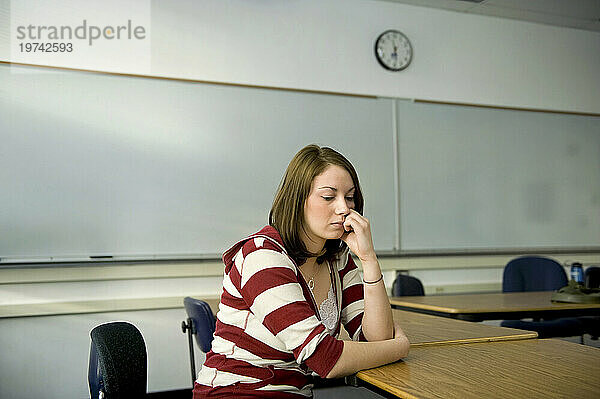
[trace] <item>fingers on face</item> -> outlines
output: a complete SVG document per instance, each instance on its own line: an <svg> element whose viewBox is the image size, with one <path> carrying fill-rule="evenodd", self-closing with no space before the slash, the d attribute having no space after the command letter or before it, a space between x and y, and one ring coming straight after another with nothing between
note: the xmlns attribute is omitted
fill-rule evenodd
<svg viewBox="0 0 600 399"><path fill-rule="evenodd" d="M346 216L344 223L344 227L349 226L353 229L359 228L363 228L364 229L369 227L369 220L364 217L357 212L353 210Z"/></svg>
<svg viewBox="0 0 600 399"><path fill-rule="evenodd" d="M352 226L352 222L350 218L346 217L343 223L344 230L347 232L349 232L353 230Z"/></svg>

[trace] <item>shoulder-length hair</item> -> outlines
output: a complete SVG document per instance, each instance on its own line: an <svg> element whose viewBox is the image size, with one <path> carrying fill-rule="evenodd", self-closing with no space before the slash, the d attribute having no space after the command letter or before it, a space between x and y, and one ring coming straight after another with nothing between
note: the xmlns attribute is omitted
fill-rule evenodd
<svg viewBox="0 0 600 399"><path fill-rule="evenodd" d="M304 216L304 205L309 195L312 183L315 177L321 174L330 165L335 165L344 168L351 176L355 190L354 195L354 209L362 215L364 202L357 174L352 164L341 154L331 148L311 144L301 149L290 162L279 186L269 216L269 224L279 232L283 240L284 245L290 256L300 265L304 263L307 258L317 256L317 262L321 263L325 260L333 261L346 247L345 243L339 239L326 241L324 253L314 254L308 251L301 237L301 230L306 231Z"/></svg>

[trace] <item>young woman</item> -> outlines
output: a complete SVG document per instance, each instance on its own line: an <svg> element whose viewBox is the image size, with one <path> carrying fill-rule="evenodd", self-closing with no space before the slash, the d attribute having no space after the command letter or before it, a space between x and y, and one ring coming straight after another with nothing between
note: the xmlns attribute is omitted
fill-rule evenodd
<svg viewBox="0 0 600 399"><path fill-rule="evenodd" d="M373 246L369 221L362 216L363 200L357 175L351 162L331 148L309 145L298 152L289 164L274 200L269 217L269 226L238 242L223 255L225 272L214 340L194 386L194 398L215 397L294 398L312 396L312 376L317 375L323 378L338 378L369 368L396 361L407 355L409 343L401 328L393 323L391 311L380 268ZM360 259L363 269L362 280L348 249ZM354 341L337 340L342 325Z"/></svg>

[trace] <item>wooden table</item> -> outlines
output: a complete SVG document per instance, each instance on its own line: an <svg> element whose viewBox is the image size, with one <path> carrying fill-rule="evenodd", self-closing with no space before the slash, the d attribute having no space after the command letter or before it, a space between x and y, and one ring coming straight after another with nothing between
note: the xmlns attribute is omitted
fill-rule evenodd
<svg viewBox="0 0 600 399"><path fill-rule="evenodd" d="M537 333L532 331L527 331L468 322L469 321L456 320L401 310L392 309L394 320L399 323L411 343L411 347L416 347L446 344L451 344L513 340L532 339L537 337Z"/></svg>
<svg viewBox="0 0 600 399"><path fill-rule="evenodd" d="M479 343L460 345L447 345L412 348L407 358L402 361L385 366L359 372L357 376L360 385L364 385L388 397L417 399L442 398L600 398L600 349L553 339L531 339L514 341Z"/></svg>
<svg viewBox="0 0 600 399"><path fill-rule="evenodd" d="M390 302L393 308L465 320L474 321L505 319L519 319L527 317L553 318L560 317L569 317L587 315L600 315L600 304L551 303L552 291L532 292L494 293L453 295L391 297Z"/></svg>
<svg viewBox="0 0 600 399"><path fill-rule="evenodd" d="M460 320L447 319L414 312L392 309L393 317L400 324L411 343L412 347L446 344L496 341L530 339L538 337L536 332L472 323ZM218 310L219 298L203 298L210 306L215 314ZM342 330L342 339L350 339L343 329Z"/></svg>

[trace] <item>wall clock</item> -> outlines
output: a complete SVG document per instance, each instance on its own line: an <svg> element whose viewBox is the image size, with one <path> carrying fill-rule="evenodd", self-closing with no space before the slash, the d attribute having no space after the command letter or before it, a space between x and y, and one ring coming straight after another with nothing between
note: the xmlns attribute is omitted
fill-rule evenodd
<svg viewBox="0 0 600 399"><path fill-rule="evenodd" d="M392 71L399 71L404 69L411 63L413 52L411 44L408 38L402 33L396 30L387 30L380 35L375 42L375 55L379 63L385 68Z"/></svg>

